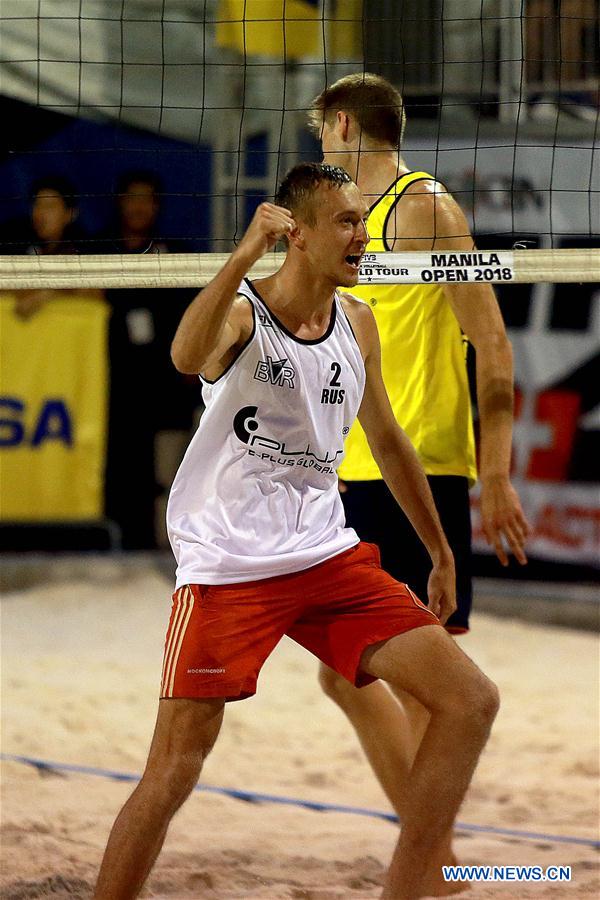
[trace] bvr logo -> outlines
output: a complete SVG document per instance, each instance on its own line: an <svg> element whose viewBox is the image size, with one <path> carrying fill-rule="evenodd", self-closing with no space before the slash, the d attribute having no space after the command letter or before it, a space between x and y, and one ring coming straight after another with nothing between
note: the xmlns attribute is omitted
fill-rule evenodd
<svg viewBox="0 0 600 900"><path fill-rule="evenodd" d="M259 312L259 321L261 326L275 330L272 321L263 313Z"/></svg>
<svg viewBox="0 0 600 900"><path fill-rule="evenodd" d="M256 380L267 383L294 388L295 370L289 365L287 365L288 359L274 360L267 354L267 360L258 362L254 376Z"/></svg>

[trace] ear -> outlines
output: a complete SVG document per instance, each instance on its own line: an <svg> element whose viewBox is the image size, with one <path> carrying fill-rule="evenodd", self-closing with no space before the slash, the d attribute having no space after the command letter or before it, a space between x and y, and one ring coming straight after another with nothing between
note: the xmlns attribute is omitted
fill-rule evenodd
<svg viewBox="0 0 600 900"><path fill-rule="evenodd" d="M287 235L287 239L290 246L293 246L297 249L304 250L306 243L302 225L297 224Z"/></svg>
<svg viewBox="0 0 600 900"><path fill-rule="evenodd" d="M350 117L346 112L339 110L336 115L336 129L339 135L344 142L348 142L349 133L351 126L351 121Z"/></svg>

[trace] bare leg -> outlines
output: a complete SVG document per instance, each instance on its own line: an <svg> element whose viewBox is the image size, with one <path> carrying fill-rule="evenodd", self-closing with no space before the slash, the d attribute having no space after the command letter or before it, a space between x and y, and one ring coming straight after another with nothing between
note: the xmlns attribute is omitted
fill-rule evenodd
<svg viewBox="0 0 600 900"><path fill-rule="evenodd" d="M407 799L406 795L410 773L417 751L430 719L429 711L409 693L394 688L394 697L385 684L379 681L360 689L355 687L329 667L321 665L320 682L325 692L344 712L353 726L369 763L401 823L405 820ZM431 862L426 881L427 893L432 896L445 896L461 892L468 888L465 883L444 883L442 876L442 866L456 864L456 858L452 850L452 829L449 830L437 856Z"/></svg>
<svg viewBox="0 0 600 900"><path fill-rule="evenodd" d="M454 895L470 889L469 881L459 882L445 882L443 878L442 866L457 865L457 859L453 849L453 838L454 830L451 826L441 844L439 853L433 858L425 882L425 889L427 896L436 897ZM406 716L409 735L407 741L412 752L411 768L430 720L430 713L415 697L405 691L390 685L392 692L397 699Z"/></svg>
<svg viewBox="0 0 600 900"><path fill-rule="evenodd" d="M145 771L141 781L117 817L111 832L99 874L94 897L98 900L130 900L138 895L160 851L171 819L197 783L203 762L217 738L222 720L224 701L220 699L201 700L160 700L156 726Z"/></svg>
<svg viewBox="0 0 600 900"><path fill-rule="evenodd" d="M395 689L407 690L429 710L430 720L416 756L405 792L405 809L401 834L389 871L382 897L386 900L416 900L427 895L426 879L432 860L437 858L451 829L485 743L498 708L498 695L495 687L439 626L424 626L367 649L363 655L361 666L363 670L394 685Z"/></svg>
<svg viewBox="0 0 600 900"><path fill-rule="evenodd" d="M404 813L404 796L409 774L421 739L429 719L429 713L418 701L404 693L396 699L385 684L377 681L359 690L333 670L322 664L319 677L323 690L344 712L353 726L366 756L376 776L400 820Z"/></svg>

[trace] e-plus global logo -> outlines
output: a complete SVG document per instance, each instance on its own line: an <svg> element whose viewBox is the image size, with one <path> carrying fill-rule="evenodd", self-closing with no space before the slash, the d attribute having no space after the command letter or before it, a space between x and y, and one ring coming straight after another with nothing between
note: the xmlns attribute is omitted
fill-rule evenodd
<svg viewBox="0 0 600 900"><path fill-rule="evenodd" d="M261 433L258 417L258 408L254 406L247 406L239 410L233 418L233 429L240 441L247 445L249 454L263 460L286 466L300 466L306 468L312 468L323 474L334 474L335 470L331 464L343 455L343 449L332 451L320 451L316 453L312 450L310 444L300 450L289 450L285 443Z"/></svg>

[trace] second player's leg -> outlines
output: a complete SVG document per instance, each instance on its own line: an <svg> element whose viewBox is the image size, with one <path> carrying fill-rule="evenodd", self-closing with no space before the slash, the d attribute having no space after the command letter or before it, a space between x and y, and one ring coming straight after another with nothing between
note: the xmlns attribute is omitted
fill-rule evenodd
<svg viewBox="0 0 600 900"><path fill-rule="evenodd" d="M384 683L377 681L359 689L328 666L320 664L319 681L326 695L335 702L345 714L355 730L363 750L379 782L400 820L404 817L405 790L417 748L429 718L427 711L418 703L411 698L414 708L408 709L396 699ZM415 727L415 719L423 719L419 726Z"/></svg>
<svg viewBox="0 0 600 900"><path fill-rule="evenodd" d="M498 693L493 684L438 626L423 626L365 650L360 664L363 670L414 696L429 711L430 720L416 756L406 789L402 832L390 869L384 897L396 900L409 900L421 896L430 861L438 856L452 826L487 738L498 707Z"/></svg>
<svg viewBox="0 0 600 900"><path fill-rule="evenodd" d="M364 752L377 778L399 818L403 818L404 793L412 763L429 718L427 711L413 698L405 694L396 700L385 685L376 682L360 690L328 666L321 664L319 678L322 689L343 711L355 729ZM348 525L354 527L362 541L376 544L380 551L382 568L398 580L407 583L426 603L425 589L430 568L430 559L412 526L383 480L346 482L342 498Z"/></svg>
<svg viewBox="0 0 600 900"><path fill-rule="evenodd" d="M137 896L143 885L161 848L171 819L197 783L204 760L214 745L222 722L224 701L220 699L193 700L181 699L162 699L160 703L155 731L145 771L141 781L121 811L113 826L103 860L94 896L99 900L128 900Z"/></svg>

